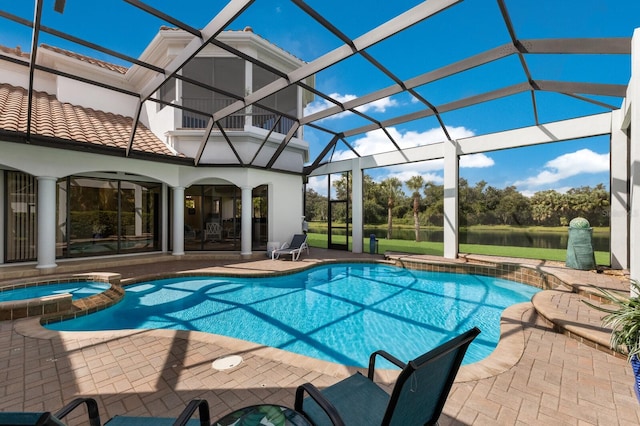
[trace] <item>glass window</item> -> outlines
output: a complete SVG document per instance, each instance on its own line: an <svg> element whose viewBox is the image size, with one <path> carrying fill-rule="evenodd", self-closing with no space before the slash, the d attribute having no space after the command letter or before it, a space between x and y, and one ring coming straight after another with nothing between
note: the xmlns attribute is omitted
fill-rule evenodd
<svg viewBox="0 0 640 426"><path fill-rule="evenodd" d="M201 250L214 251L236 251L240 249L241 222L240 215L241 194L240 189L232 185L195 185L185 190L184 233L184 248L188 251L197 251Z"/></svg>
<svg viewBox="0 0 640 426"><path fill-rule="evenodd" d="M118 182L114 181L85 178L71 178L69 190L69 239L67 256L78 256L114 254L118 252Z"/></svg>
<svg viewBox="0 0 640 426"><path fill-rule="evenodd" d="M160 249L159 237L160 233L160 184L145 184L130 182L121 182L120 188L120 217L121 223L119 235L120 247L120 252L130 252L154 250Z"/></svg>
<svg viewBox="0 0 640 426"><path fill-rule="evenodd" d="M195 58L187 63L183 69L184 76L204 83L215 88L222 90L227 93L213 91L188 83L183 83L183 96L182 105L208 114L212 114L229 105L236 100L232 95L245 96L245 62L238 58ZM204 128L207 124L208 116L185 111L183 115L183 126L187 128ZM230 129L244 129L244 110L223 119L223 127Z"/></svg>
<svg viewBox="0 0 640 426"><path fill-rule="evenodd" d="M268 185L262 185L253 189L252 194L252 206L253 210L252 215L254 227L252 235L252 250L266 250L268 235Z"/></svg>
<svg viewBox="0 0 640 426"><path fill-rule="evenodd" d="M160 250L161 204L160 200L161 188L159 184L79 177L73 177L58 181L57 208L57 257L71 257Z"/></svg>
<svg viewBox="0 0 640 426"><path fill-rule="evenodd" d="M271 111L275 110L295 117L297 113L297 86L292 85L275 93L261 100L260 104L271 109L269 110L257 106L253 106L252 122L253 126L275 131L279 133L286 134L293 125L293 121L289 118L284 117L277 123L278 115ZM257 66L253 66L253 92L276 80L278 76Z"/></svg>
<svg viewBox="0 0 640 426"><path fill-rule="evenodd" d="M159 92L159 96L160 100L170 103L176 101L176 81L174 77L171 77L165 84L160 87ZM167 105L163 104L159 104L159 109L163 108Z"/></svg>
<svg viewBox="0 0 640 426"><path fill-rule="evenodd" d="M37 218L36 214L37 188L37 181L35 177L24 173L7 171L5 176L7 200L6 207L6 235L5 258L7 262L36 260L36 242Z"/></svg>

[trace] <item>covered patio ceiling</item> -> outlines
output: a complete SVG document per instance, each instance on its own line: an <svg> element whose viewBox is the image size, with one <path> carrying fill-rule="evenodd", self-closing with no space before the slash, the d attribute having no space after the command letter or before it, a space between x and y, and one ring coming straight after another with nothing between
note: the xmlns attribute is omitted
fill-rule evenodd
<svg viewBox="0 0 640 426"><path fill-rule="evenodd" d="M356 158L364 155L352 141L367 132L383 131L387 144L378 150L402 152L403 146L395 139L393 127L409 133L439 128L443 140L456 138L451 130L473 115L483 124L474 126L475 134L487 134L612 111L620 107L630 75L632 18L636 13L618 5L615 13L579 9L585 2L544 0L523 5L518 0L440 0L363 3L358 7L379 8L375 19L360 19L356 5L321 1L292 0L275 6L272 0L233 0L226 2L195 1L144 3L138 0L124 0L119 16L104 16L98 5L90 16L71 13L72 2L36 0L28 16L23 6L4 5L0 11L2 26L11 25L30 31L30 58L22 63L29 68L29 92L33 93L33 76L36 71L75 77L61 70L35 63L40 42L127 67L143 67L157 74L141 92L124 91L101 80L81 80L136 97L138 104L136 122L145 102L163 102L153 96L170 77L182 78L177 72L209 43L280 76L277 80L210 115L200 152L221 120L294 84L314 94L316 99L300 117L270 107L271 111L296 122L266 167L271 167L299 128L305 125L305 138L310 141L311 160L304 169L307 174L335 159L334 154L340 146ZM299 56L296 46L305 42L305 65L289 74L279 71L257 58L247 56L216 38L223 31L248 27L271 42ZM190 44L168 65L147 63L136 59L163 24L179 28L195 36ZM271 37L270 27L252 25L257 16L268 14L271 27L292 28L288 37ZM110 45L98 34L106 30L130 33L130 43ZM620 19L616 33L605 34L594 24L599 19ZM227 93L223 88L194 82L205 89ZM0 53L0 59L15 62L15 58ZM316 88L304 83L314 77ZM134 134L130 136L128 154L134 141ZM125 22L140 22L134 29ZM400 105L404 108L387 108L383 105ZM193 9L199 10L195 19Z"/></svg>

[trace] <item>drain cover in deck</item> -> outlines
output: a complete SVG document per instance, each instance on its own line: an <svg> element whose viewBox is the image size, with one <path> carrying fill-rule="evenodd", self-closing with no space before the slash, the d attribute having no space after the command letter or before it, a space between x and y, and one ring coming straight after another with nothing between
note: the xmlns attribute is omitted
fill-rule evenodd
<svg viewBox="0 0 640 426"><path fill-rule="evenodd" d="M241 356L235 355L230 355L232 356L221 357L212 362L212 368L220 371L230 369L235 367L239 365L243 360Z"/></svg>

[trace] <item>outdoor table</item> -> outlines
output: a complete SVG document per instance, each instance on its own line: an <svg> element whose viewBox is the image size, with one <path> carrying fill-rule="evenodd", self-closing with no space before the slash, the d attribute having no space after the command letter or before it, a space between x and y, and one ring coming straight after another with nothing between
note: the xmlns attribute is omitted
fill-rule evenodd
<svg viewBox="0 0 640 426"><path fill-rule="evenodd" d="M268 426L272 425L293 426L313 426L302 414L297 412L290 408L284 406L271 404L260 404L241 408L226 415L212 424L215 426L225 426L249 424L264 425Z"/></svg>

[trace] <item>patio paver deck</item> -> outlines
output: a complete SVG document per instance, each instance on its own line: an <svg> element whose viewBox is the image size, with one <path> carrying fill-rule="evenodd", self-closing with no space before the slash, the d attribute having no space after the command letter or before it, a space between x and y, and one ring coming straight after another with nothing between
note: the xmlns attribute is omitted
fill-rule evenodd
<svg viewBox="0 0 640 426"><path fill-rule="evenodd" d="M117 414L167 416L177 415L192 398L205 398L210 402L213 419L244 405L267 402L292 406L295 386L308 380L323 388L353 372L348 368L233 339L195 332L161 330L88 333L59 333L43 329L35 319L0 322L0 411L56 410L76 396L92 396L98 400L103 421ZM562 291L541 296L535 309L532 303L521 304L507 310L502 320L502 339L498 348L488 361L463 367L449 397L440 425L640 425L640 406L633 392L633 374L626 360L599 349L592 344L557 332L558 327L541 318L536 309L574 326L589 339L599 331L599 318L584 308L579 295ZM188 271L199 270L262 273L275 270L283 271L331 258L337 259L383 257L312 249L312 254L297 262L256 259L249 261L214 260L205 256L187 256L179 260L151 261L144 257L119 263L87 260L65 263L59 270L65 273L100 270L121 273L124 279L140 276L155 276L175 270ZM575 271L544 263L536 267L551 268L566 281L576 286L592 283L622 289L625 282L616 277L585 271ZM231 354L240 354L244 361L237 367L223 372L210 368L213 360ZM0 284L24 277L31 268L0 268ZM74 416L70 424L82 424L81 417ZM460 262L474 260L462 258Z"/></svg>

